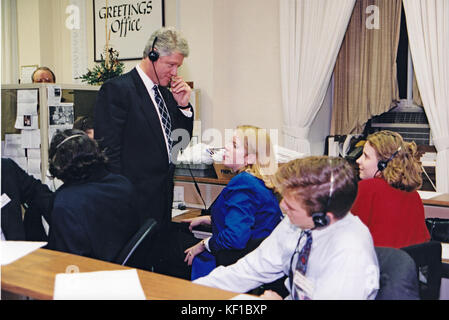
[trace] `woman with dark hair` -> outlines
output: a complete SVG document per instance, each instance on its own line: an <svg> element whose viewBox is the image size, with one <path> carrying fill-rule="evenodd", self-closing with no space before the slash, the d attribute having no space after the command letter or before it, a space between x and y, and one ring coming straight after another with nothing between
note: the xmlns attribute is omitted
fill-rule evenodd
<svg viewBox="0 0 449 320"><path fill-rule="evenodd" d="M52 140L49 151L49 172L55 177L65 182L56 192L51 218L48 248L94 258L107 261L113 261L127 241L132 237L139 227L139 216L133 205L133 186L124 176L110 173L105 169L106 157L99 149L96 141L90 138L83 131L71 129L57 132Z"/></svg>
<svg viewBox="0 0 449 320"><path fill-rule="evenodd" d="M415 142L405 142L399 133L385 130L369 135L364 146L363 153L357 161L360 178L358 195L351 210L353 214L358 216L368 227L372 235L375 246L392 247L399 248L429 241L430 236L425 224L424 206L417 190L422 185L422 170Z"/></svg>

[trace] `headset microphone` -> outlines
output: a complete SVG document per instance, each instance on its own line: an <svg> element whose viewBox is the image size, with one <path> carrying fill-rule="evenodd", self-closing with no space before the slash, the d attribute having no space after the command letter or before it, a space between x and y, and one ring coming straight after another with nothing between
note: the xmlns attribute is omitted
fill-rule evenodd
<svg viewBox="0 0 449 320"><path fill-rule="evenodd" d="M156 36L153 42L151 51L149 52L148 57L152 64L154 72L158 81L158 85L160 85L160 81L155 67L154 64L154 62L158 60L160 55L159 56L159 52L155 51L155 45L158 39L158 37Z"/></svg>

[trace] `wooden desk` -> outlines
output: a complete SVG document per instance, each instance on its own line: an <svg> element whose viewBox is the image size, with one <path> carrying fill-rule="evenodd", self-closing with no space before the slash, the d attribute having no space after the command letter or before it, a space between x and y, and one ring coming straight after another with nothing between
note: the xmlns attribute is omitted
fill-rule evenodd
<svg viewBox="0 0 449 320"><path fill-rule="evenodd" d="M449 194L443 194L439 195L429 199L424 199L422 200L424 205L432 205L445 207L449 207Z"/></svg>
<svg viewBox="0 0 449 320"><path fill-rule="evenodd" d="M188 219L198 217L201 215L201 209L191 208L187 209L189 210L188 212L184 213L172 218L172 222L179 223L181 223L181 220L186 219Z"/></svg>
<svg viewBox="0 0 449 320"><path fill-rule="evenodd" d="M8 265L1 267L1 288L5 291L37 299L44 299L49 300L53 299L55 276L59 273L65 273L68 266L77 266L80 272L86 272L116 270L125 270L130 268L115 264L71 254L44 249L38 249L30 254ZM238 294L226 291L194 284L189 281L163 275L142 270L137 270L140 281L147 300L221 300L230 299Z"/></svg>
<svg viewBox="0 0 449 320"><path fill-rule="evenodd" d="M438 218L449 219L449 194L440 194L440 195L433 197L429 199L423 199L422 201L424 206L425 212L425 217L428 218Z"/></svg>
<svg viewBox="0 0 449 320"><path fill-rule="evenodd" d="M208 177L195 177L195 181L198 183L202 183L213 184L222 185L226 186L230 180L231 179L206 178ZM178 175L174 177L174 180L177 181L193 182L193 180L191 176L180 176Z"/></svg>

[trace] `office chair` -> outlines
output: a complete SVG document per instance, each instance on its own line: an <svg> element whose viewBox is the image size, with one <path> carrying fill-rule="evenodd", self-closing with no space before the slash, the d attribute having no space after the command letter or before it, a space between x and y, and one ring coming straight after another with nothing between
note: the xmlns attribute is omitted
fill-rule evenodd
<svg viewBox="0 0 449 320"><path fill-rule="evenodd" d="M156 229L157 223L153 218L149 218L139 229L134 235L125 245L120 252L115 260L115 262L122 265L126 265L126 264L130 258L139 246L144 240L149 240L151 236L155 233Z"/></svg>
<svg viewBox="0 0 449 320"><path fill-rule="evenodd" d="M375 247L378 260L380 273L379 282L379 289L375 300L419 300L419 293L418 278L416 272L416 265L412 258L405 252L399 249L386 247Z"/></svg>
<svg viewBox="0 0 449 320"><path fill-rule="evenodd" d="M415 262L416 266L416 274L418 274L419 282L419 290L420 298L424 300L438 300L440 295L440 290L442 274L441 251L441 243L436 241L432 241L424 243L410 246L401 248L401 249L409 254Z"/></svg>

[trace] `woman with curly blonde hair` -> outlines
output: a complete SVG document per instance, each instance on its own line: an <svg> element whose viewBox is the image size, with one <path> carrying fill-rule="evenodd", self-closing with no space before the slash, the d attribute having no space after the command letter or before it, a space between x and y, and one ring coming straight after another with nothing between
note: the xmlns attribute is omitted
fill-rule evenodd
<svg viewBox="0 0 449 320"><path fill-rule="evenodd" d="M415 142L405 142L399 133L385 130L374 133L368 136L362 154L358 160L360 181L358 194L351 211L361 219L368 227L373 237L375 246L382 246L399 248L428 241L430 236L425 224L425 219L423 203L417 191L422 185L422 171L416 144Z"/></svg>

